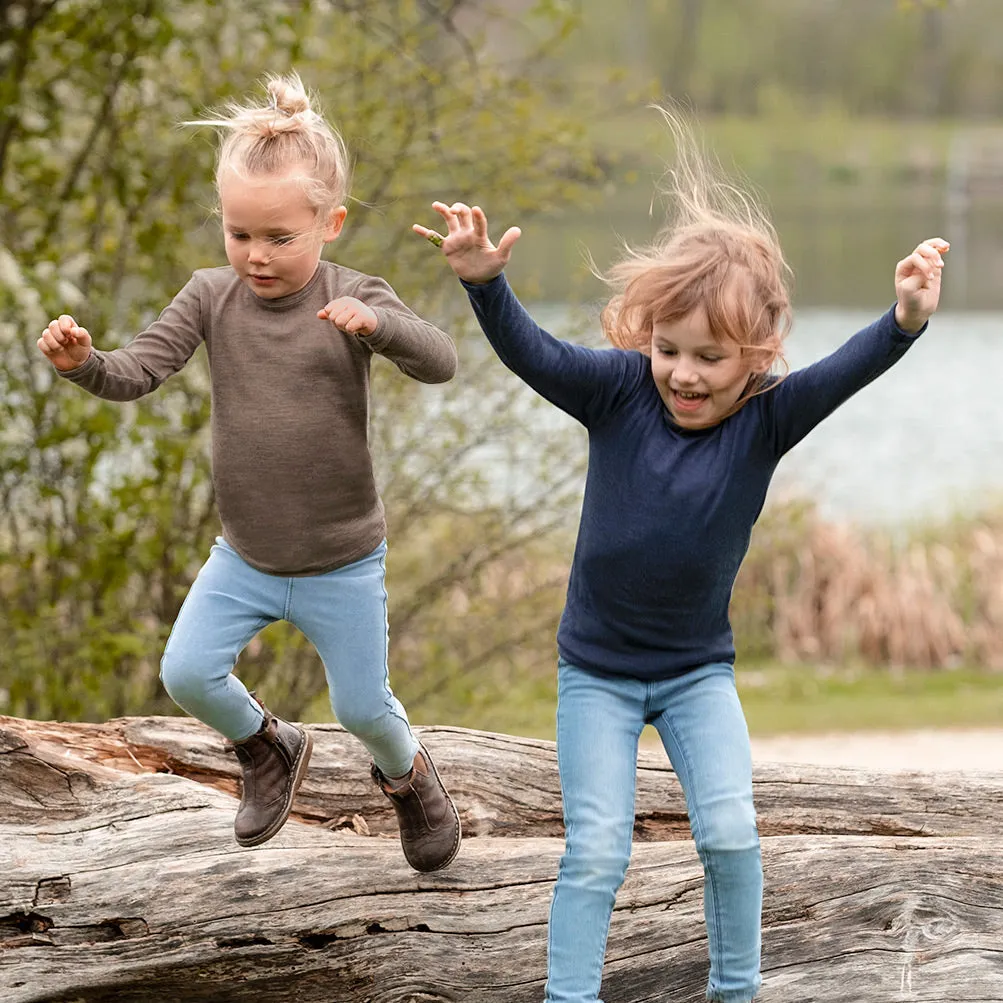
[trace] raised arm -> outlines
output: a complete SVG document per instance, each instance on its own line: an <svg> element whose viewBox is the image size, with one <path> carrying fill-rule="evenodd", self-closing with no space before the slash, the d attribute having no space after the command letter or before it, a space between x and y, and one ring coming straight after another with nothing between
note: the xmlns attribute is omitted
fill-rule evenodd
<svg viewBox="0 0 1003 1003"><path fill-rule="evenodd" d="M558 339L538 326L509 287L503 273L521 229L509 227L496 247L489 238L487 218L480 207L436 202L432 206L444 218L447 236L416 223L412 229L440 248L450 266L464 284L474 312L491 346L504 364L542 396L589 427L611 409L623 395L630 392L637 368L631 365L628 352L589 349Z"/></svg>
<svg viewBox="0 0 1003 1003"><path fill-rule="evenodd" d="M895 270L896 305L880 318L856 334L829 356L791 375L774 390L766 393L759 402L778 455L788 451L841 404L888 369L903 356L923 331L939 303L943 257L950 245L940 238L931 238L924 241L909 255L898 263Z"/></svg>

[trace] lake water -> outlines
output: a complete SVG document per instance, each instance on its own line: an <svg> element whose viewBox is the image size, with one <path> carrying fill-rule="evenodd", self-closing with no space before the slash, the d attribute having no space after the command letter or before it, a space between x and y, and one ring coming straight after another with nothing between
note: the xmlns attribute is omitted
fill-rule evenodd
<svg viewBox="0 0 1003 1003"><path fill-rule="evenodd" d="M946 312L935 315L928 330L899 363L830 416L783 460L774 483L774 495L795 491L815 497L828 515L861 521L887 523L977 510L994 500L1003 500L1003 313ZM787 351L794 369L825 355L871 319L870 315L830 310L805 310L798 313Z"/></svg>
<svg viewBox="0 0 1003 1003"><path fill-rule="evenodd" d="M771 499L801 495L813 498L827 517L860 523L889 524L943 518L957 512L976 511L1003 499L1003 312L953 312L937 313L927 331L896 366L865 388L821 424L781 462L771 489ZM824 356L873 319L875 313L828 309L798 310L787 346L792 370ZM539 306L530 310L540 323L556 334L594 345L595 320L586 321L587 329L565 307ZM576 424L553 409L556 423Z"/></svg>

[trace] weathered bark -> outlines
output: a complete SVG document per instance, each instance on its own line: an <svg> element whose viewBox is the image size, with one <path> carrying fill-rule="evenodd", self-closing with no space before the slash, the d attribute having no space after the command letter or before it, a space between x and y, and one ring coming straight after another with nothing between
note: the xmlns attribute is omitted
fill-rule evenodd
<svg viewBox="0 0 1003 1003"><path fill-rule="evenodd" d="M0 998L6 1003L150 1003L222 1001L528 1003L542 1001L548 904L560 851L558 789L553 744L453 729L424 729L424 738L461 806L468 838L454 864L441 874L417 875L404 862L381 795L371 787L363 748L335 726L314 728L315 758L294 819L267 845L248 851L232 841L236 768L217 736L188 719L127 719L95 726L0 720ZM802 834L765 837L764 1001L1003 1002L1003 777L944 777L763 766L755 780L764 832ZM682 828L682 801L662 756L642 755L638 799L640 838L666 840L639 844L619 898L609 941L604 987L606 1003L702 1000L707 964L700 863Z"/></svg>
<svg viewBox="0 0 1003 1003"><path fill-rule="evenodd" d="M1003 773L896 773L842 768L761 764L753 772L760 834L765 835L829 834L834 835L1003 836ZM564 836L554 742L439 726L421 730L449 788L461 809L466 836ZM171 772L237 797L238 765L222 737L189 717L124 718L97 725L31 722L0 716L0 727L29 744L35 757L60 764L69 759L78 771L88 772L95 763L126 773ZM307 778L296 801L295 819L329 825L350 824L353 815L364 818L370 834L397 834L391 806L370 781L368 755L362 745L338 725L311 725L315 748ZM642 750L639 756L636 839L650 841L690 838L682 792L664 753ZM47 822L60 813L90 812L76 797L36 806L29 797L17 811L16 820ZM0 803L12 796L3 785L12 782L0 775Z"/></svg>

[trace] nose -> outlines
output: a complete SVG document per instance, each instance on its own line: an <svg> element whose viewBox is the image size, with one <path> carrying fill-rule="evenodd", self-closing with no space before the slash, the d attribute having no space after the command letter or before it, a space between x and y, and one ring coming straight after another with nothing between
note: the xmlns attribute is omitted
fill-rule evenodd
<svg viewBox="0 0 1003 1003"><path fill-rule="evenodd" d="M672 374L674 381L678 384L694 384L698 379L698 374L695 368L690 361L680 356L673 368Z"/></svg>
<svg viewBox="0 0 1003 1003"><path fill-rule="evenodd" d="M249 262L257 264L266 264L270 259L269 249L265 242L259 241L252 241L249 248L248 257Z"/></svg>

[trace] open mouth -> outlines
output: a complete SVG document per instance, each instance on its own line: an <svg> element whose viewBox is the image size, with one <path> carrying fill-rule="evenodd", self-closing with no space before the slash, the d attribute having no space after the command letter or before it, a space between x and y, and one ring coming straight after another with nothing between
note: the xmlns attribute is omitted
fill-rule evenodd
<svg viewBox="0 0 1003 1003"><path fill-rule="evenodd" d="M671 390L674 409L682 412L697 411L708 398L707 394L685 391Z"/></svg>

